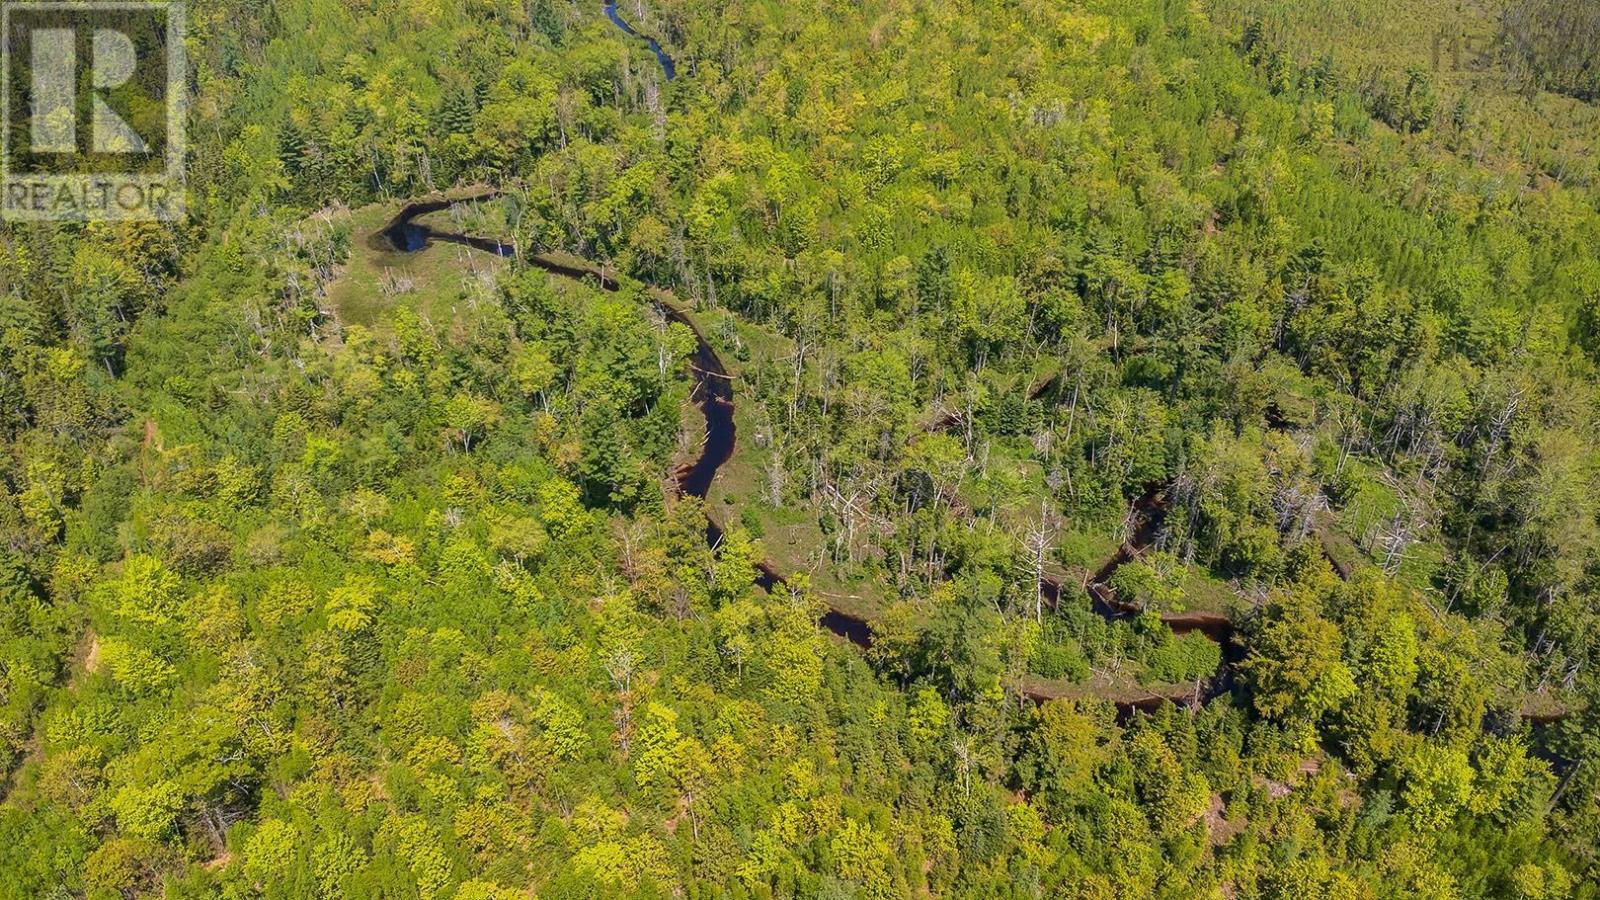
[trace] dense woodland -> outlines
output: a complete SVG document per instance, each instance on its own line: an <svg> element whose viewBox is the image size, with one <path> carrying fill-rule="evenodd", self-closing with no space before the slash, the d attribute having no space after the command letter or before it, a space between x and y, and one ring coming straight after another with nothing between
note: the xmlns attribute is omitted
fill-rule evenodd
<svg viewBox="0 0 1600 900"><path fill-rule="evenodd" d="M626 1L617 12L675 60L676 78L594 4L553 0L196 0L191 5L190 219L175 224L3 226L0 261L0 897L638 898L1165 897L1274 898L1600 897L1600 189L1595 44L1589 5L1551 0L1452 13L1504 39L1488 74L1428 70L1433 0L1352 1L1342 18L1284 0ZM678 489L706 434L696 330L729 368L738 444L705 499ZM507 257L445 242L403 255L379 233L407 200L439 194L480 199L429 215L434 227L504 240ZM555 276L533 254L563 253L606 277ZM867 621L871 641L841 640L828 617Z"/></svg>

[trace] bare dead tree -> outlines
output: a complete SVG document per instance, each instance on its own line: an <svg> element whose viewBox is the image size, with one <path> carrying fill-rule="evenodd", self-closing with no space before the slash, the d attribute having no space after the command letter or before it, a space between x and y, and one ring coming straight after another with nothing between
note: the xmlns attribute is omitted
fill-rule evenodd
<svg viewBox="0 0 1600 900"><path fill-rule="evenodd" d="M632 706L631 683L636 670L637 662L631 651L625 648L618 648L605 659L605 668L618 694L619 705L613 716L618 728L618 741L623 754L627 755L631 750L632 720Z"/></svg>
<svg viewBox="0 0 1600 900"><path fill-rule="evenodd" d="M1024 542L1034 582L1034 609L1036 621L1042 622L1045 564L1053 545L1058 525L1051 509L1045 501L1041 501L1038 520L1030 523Z"/></svg>

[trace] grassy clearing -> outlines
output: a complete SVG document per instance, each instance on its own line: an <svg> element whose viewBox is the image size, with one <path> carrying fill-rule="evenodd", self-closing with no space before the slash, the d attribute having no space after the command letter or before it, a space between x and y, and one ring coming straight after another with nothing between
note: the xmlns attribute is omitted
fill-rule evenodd
<svg viewBox="0 0 1600 900"><path fill-rule="evenodd" d="M1014 681L1014 688L1028 696L1040 699L1063 699L1083 701L1107 701L1122 705L1146 704L1165 699L1174 702L1191 701L1197 694L1195 682L1140 684L1130 671L1111 673L1096 671L1088 681L1075 682L1058 679L1047 679L1034 675L1026 675Z"/></svg>
<svg viewBox="0 0 1600 900"><path fill-rule="evenodd" d="M1227 614L1237 610L1244 602L1234 585L1209 573L1199 566L1190 566L1185 569L1181 586L1187 613L1204 613Z"/></svg>
<svg viewBox="0 0 1600 900"><path fill-rule="evenodd" d="M404 254L390 249L375 235L404 205L397 202L332 212L336 221L348 221L352 235L351 259L329 290L328 303L340 322L381 329L386 310L403 303L437 325L455 325L470 317L474 304L488 299L487 290L508 262L469 248L435 242L418 253ZM772 506L762 500L771 454L762 437L772 432L747 383L736 383L736 421L738 440L734 457L721 469L708 497L707 510L723 526L744 525L759 536L780 572L810 572L816 590L838 609L865 617L878 613L887 598L868 588L871 579L849 580L827 556L828 541L813 510ZM790 343L780 335L748 323L723 310L698 311L694 315L733 376L741 379L753 364L783 359L790 351ZM475 235L497 235L508 231L500 203L462 205L417 219L420 224ZM685 463L696 456L705 425L700 411L687 401L680 412L683 439L676 461ZM455 195L468 196L478 192L464 188ZM558 261L583 262L555 255Z"/></svg>
<svg viewBox="0 0 1600 900"><path fill-rule="evenodd" d="M486 299L495 277L506 267L508 261L464 247L436 242L416 253L400 253L387 246L377 234L404 204L399 202L372 204L355 210L336 210L329 213L335 223L348 221L351 233L351 255L339 277L328 288L327 303L339 322L381 329L385 312L399 303L416 310L422 317L438 326L458 325L468 317L473 305Z"/></svg>
<svg viewBox="0 0 1600 900"><path fill-rule="evenodd" d="M831 538L822 530L815 508L772 505L766 485L774 454L767 441L774 430L748 379L763 367L785 361L793 351L789 339L718 308L693 313L735 380L737 442L734 456L720 471L707 499L707 512L725 527L743 525L759 538L779 572L810 574L815 590L838 610L869 618L881 612L893 598L867 565L843 566L830 555ZM382 329L386 311L402 303L439 327L453 327L469 319L477 302L490 302L490 289L508 261L461 246L437 242L413 254L395 252L376 235L405 204L394 202L329 213L337 221L348 221L352 236L352 255L340 276L329 288L328 303L340 322ZM985 453L984 475L962 500L974 508L994 508L1001 527L1023 530L1048 498L1042 491L1043 470L1021 443L996 440ZM1068 530L1058 537L1060 570L1051 573L1080 580L1115 552L1119 542L1112 532ZM417 219L437 229L486 236L508 232L501 203L464 204ZM676 462L691 461L698 452L705 419L690 401L679 411L683 436ZM481 192L467 187L453 193L460 198ZM1047 376L1043 362L1035 380ZM576 266L583 261L555 256Z"/></svg>
<svg viewBox="0 0 1600 900"><path fill-rule="evenodd" d="M694 315L735 381L735 422L738 433L734 455L719 472L707 499L708 512L725 526L743 525L760 539L770 560L781 573L808 573L815 591L835 609L868 619L880 613L890 599L881 579L868 578L868 572L851 573L850 568L831 559L830 539L820 526L817 511L809 506L775 506L769 501L768 478L774 455L769 440L774 431L751 381L763 367L787 361L794 350L790 341L782 335L739 318L724 309L696 310ZM691 427L702 428L704 423L697 419Z"/></svg>

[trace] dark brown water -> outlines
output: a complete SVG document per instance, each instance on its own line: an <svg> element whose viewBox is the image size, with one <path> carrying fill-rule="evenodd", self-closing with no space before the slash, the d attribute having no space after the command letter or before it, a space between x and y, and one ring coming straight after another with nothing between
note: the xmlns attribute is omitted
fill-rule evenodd
<svg viewBox="0 0 1600 900"><path fill-rule="evenodd" d="M705 417L708 430L699 455L675 474L682 493L705 500L720 468L731 458L737 442L732 380L724 364L692 317L667 298L667 292L656 290L650 301L665 315L689 327L697 340L690 373L695 385L692 399ZM1243 656L1234 624L1224 616L1207 612L1163 615L1163 621L1178 635L1199 631L1222 644L1224 663L1217 675L1186 692L1115 701L1121 718L1153 710L1168 701L1191 707L1231 690L1234 664ZM407 205L372 239L380 249L413 254L436 242L460 245L504 257L516 256L515 248L504 241L437 229L415 220L455 205L492 199L498 195L492 191L459 200L428 200ZM1107 583L1118 567L1153 546L1167 511L1168 497L1164 486L1149 488L1133 505L1134 532L1093 577L1088 589L1096 610L1110 618L1127 618L1139 610L1117 599ZM620 290L620 282L596 268L534 253L523 254L523 261L556 275L591 282L608 291ZM819 621L826 630L864 649L872 645L872 631L865 619L830 608ZM770 562L759 565L757 583L770 592L786 582L783 576ZM708 513L706 536L713 548L721 541L724 531ZM1052 604L1059 602L1062 584L1048 579L1043 586ZM1566 715L1565 709L1544 716L1524 714L1529 721L1558 720ZM1039 703L1051 696L1028 690L1023 695ZM1030 390L1030 396L1038 396L1050 384L1048 380Z"/></svg>
<svg viewBox="0 0 1600 900"><path fill-rule="evenodd" d="M666 291L654 290L650 301L666 316L689 327L697 342L691 359L692 401L705 417L707 433L697 456L674 473L681 493L705 500L721 467L731 459L736 446L737 432L732 379L723 361L710 344L696 321L668 298ZM495 199L495 191L457 200L426 200L407 205L372 238L384 249L407 253L419 252L434 242L457 244L507 258L517 254L513 245L500 240L441 230L417 221L420 217L448 209L454 205ZM619 281L597 269L532 252L521 255L525 262L562 277L591 282L608 291L620 290ZM863 648L871 645L871 628L864 619L830 608L819 622L829 631ZM785 583L782 575L770 562L759 565L757 584L770 591ZM719 544L725 531L707 511L706 539L713 548Z"/></svg>
<svg viewBox="0 0 1600 900"><path fill-rule="evenodd" d="M656 39L638 32L633 28L618 14L616 2L604 2L603 11L613 24L626 34L632 37L643 40L652 51L661 67L666 81L673 81L676 76L676 66L671 57L665 52Z"/></svg>

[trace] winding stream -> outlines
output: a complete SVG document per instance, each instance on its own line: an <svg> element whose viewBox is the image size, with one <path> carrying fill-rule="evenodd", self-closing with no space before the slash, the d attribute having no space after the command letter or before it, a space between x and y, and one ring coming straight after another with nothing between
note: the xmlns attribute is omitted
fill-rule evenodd
<svg viewBox="0 0 1600 900"><path fill-rule="evenodd" d="M604 13L610 20L614 24L628 36L643 40L656 57L663 71L666 80L671 81L676 77L676 67L674 61L662 48L655 38L641 34L634 29L619 15L617 4L614 0L603 4Z"/></svg>
<svg viewBox="0 0 1600 900"><path fill-rule="evenodd" d="M662 314L689 327L697 342L690 366L694 388L690 398L705 417L707 431L698 456L675 471L679 491L704 501L721 467L731 459L737 443L732 376L698 324L669 291L647 285L645 295ZM1223 662L1216 675L1190 686L1170 686L1133 697L1110 697L1122 716L1155 709L1165 702L1197 706L1231 690L1235 665L1243 656L1233 621L1220 614L1195 612L1162 615L1162 621L1178 635L1199 631L1223 646ZM501 257L518 256L516 248L504 241L437 229L416 220L459 204L495 199L500 193L491 190L460 198L417 201L402 208L370 241L378 249L414 254L435 242L464 246ZM1141 612L1136 606L1119 600L1108 584L1117 567L1136 558L1156 542L1169 502L1167 485L1152 487L1134 501L1130 513L1133 526L1127 541L1091 578L1087 587L1095 610L1108 618L1128 618ZM614 277L584 261L538 253L522 253L523 261L553 274L594 284L607 291L619 291L623 285ZM830 607L818 622L824 629L862 648L871 647L872 631L865 619ZM786 578L769 561L758 565L758 584L770 591L783 584ZM1050 687L1018 687L1024 697L1040 703L1068 695ZM707 510L706 538L714 548L722 539L723 530ZM1060 581L1047 578L1043 588L1054 606L1066 588ZM1555 721L1567 716L1564 709L1550 713L1522 713L1528 721Z"/></svg>
<svg viewBox="0 0 1600 900"><path fill-rule="evenodd" d="M667 290L647 286L646 296L662 314L688 327L695 337L695 349L689 365L694 385L691 399L706 419L706 434L696 458L676 470L675 476L680 493L705 500L720 469L731 459L736 445L736 426L732 376L696 321ZM498 192L489 191L456 199L434 199L414 202L401 209L372 239L375 248L406 253L418 252L435 242L464 246L503 257L517 256L516 247L503 241L438 229L418 220L424 216L461 204L496 199ZM592 266L539 253L523 253L523 261L556 275L593 283L610 292L622 288L617 279ZM830 607L819 621L825 629L863 648L871 645L871 629L864 619ZM784 576L769 562L758 567L758 584L769 591L784 583ZM706 537L713 548L721 541L724 531L707 510Z"/></svg>
<svg viewBox="0 0 1600 900"><path fill-rule="evenodd" d="M690 364L695 386L691 398L706 418L707 432L696 459L676 469L675 476L681 492L704 500L720 468L732 457L736 439L732 379L724 363L706 339L697 321L688 315L669 292L651 287L645 292L654 306L665 316L688 327L695 337L695 348ZM416 220L422 217L458 205L493 200L500 196L495 190L461 198L429 200L408 204L374 236L375 246L404 253L418 252L435 242L465 246L502 257L518 256L515 246L500 240L441 230ZM617 279L590 265L538 253L523 253L522 260L548 272L579 281L589 281L608 291L619 291L621 286ZM709 536L719 540L722 531L713 524Z"/></svg>
<svg viewBox="0 0 1600 900"><path fill-rule="evenodd" d="M696 344L690 367L694 388L691 398L706 419L706 435L697 457L674 472L681 493L705 500L721 467L731 459L737 442L732 377L695 319L687 313L670 292L653 286L645 288L649 300L662 314L691 328ZM422 200L405 205L371 240L375 248L415 254L436 242L463 246L502 257L518 256L515 246L504 241L436 228L418 220L456 205L494 200L500 194L489 190L460 198ZM1097 610L1110 618L1124 618L1137 611L1118 603L1106 583L1119 565L1134 558L1155 540L1165 508L1165 490L1151 489L1134 504L1134 531L1116 554L1097 572L1089 589ZM621 290L620 281L589 264L538 253L522 253L523 261L553 274L594 284L607 291ZM818 622L826 630L862 648L870 647L873 635L867 620L830 607ZM1138 699L1115 701L1124 712L1151 707L1165 701L1195 702L1214 696L1227 681L1223 672L1203 690L1200 686L1180 694L1152 694ZM784 583L784 576L769 562L759 566L758 583L769 591ZM1233 626L1223 617L1200 628L1228 646ZM707 510L706 537L712 547L719 543L724 531ZM1044 588L1055 602L1064 587L1057 581L1047 581ZM1048 691L1024 690L1024 695L1039 702L1054 698ZM1190 629L1175 621L1169 623L1179 634ZM1043 387L1033 388L1030 397L1042 393Z"/></svg>
<svg viewBox="0 0 1600 900"><path fill-rule="evenodd" d="M663 315L690 328L696 341L690 368L694 385L692 400L706 419L706 435L697 457L674 472L680 492L705 501L720 469L731 459L737 442L732 377L697 323L669 291L647 285L646 296ZM1223 663L1214 676L1181 691L1151 692L1141 698L1114 700L1122 714L1152 709L1163 703L1200 704L1231 689L1234 666L1243 656L1243 648L1235 639L1236 627L1228 617L1214 613L1163 614L1162 621L1178 635L1199 631L1223 646ZM459 204L495 199L500 193L491 190L458 199L431 199L408 204L372 238L381 248L414 254L434 242L456 244L505 258L518 255L515 247L500 240L436 229L416 220ZM1108 584L1117 567L1139 556L1154 543L1166 512L1169 497L1165 485L1148 489L1132 506L1133 531L1112 557L1091 577L1087 587L1094 609L1108 618L1129 618L1141 610L1118 599ZM560 259L541 253L523 253L524 262L560 276L593 283L608 291L621 290L618 280L586 262ZM866 620L830 606L818 623L828 631L862 648L871 647L872 631ZM675 64L654 38L636 32L618 13L615 1L602 5L607 18L628 36L644 40L656 56L668 81L676 77ZM784 576L768 561L758 566L758 583L769 591L784 583ZM713 548L722 540L723 530L707 509L706 539ZM946 412L927 423L926 430L949 428L959 420L959 412ZM1064 588L1061 582L1048 578L1042 586L1053 607L1059 601ZM1055 691L1023 688L1022 695L1039 703L1055 698ZM1054 380L1053 376L1029 387L1029 400L1040 397ZM1334 561L1341 576L1350 576Z"/></svg>

